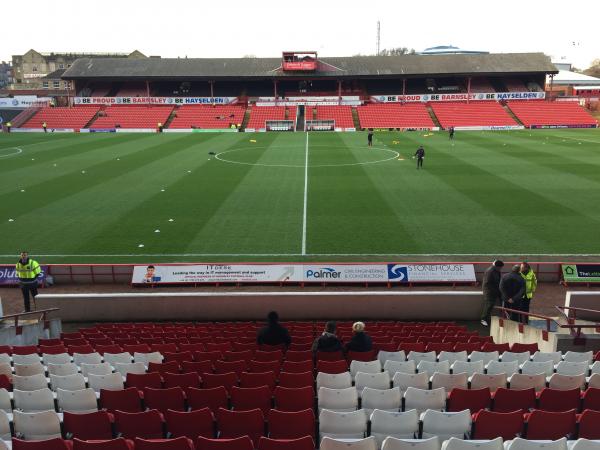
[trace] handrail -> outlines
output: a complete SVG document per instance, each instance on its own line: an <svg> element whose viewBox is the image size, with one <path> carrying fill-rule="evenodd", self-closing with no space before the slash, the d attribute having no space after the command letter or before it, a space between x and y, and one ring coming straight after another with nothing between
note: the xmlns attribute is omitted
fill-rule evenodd
<svg viewBox="0 0 600 450"><path fill-rule="evenodd" d="M49 309L37 310L28 312L24 312L7 315L0 317L0 321L14 318L14 326L17 327L19 326L19 318L26 316L30 316L40 314L42 313L41 320L45 322L47 318L47 314L59 310L59 308L47 308Z"/></svg>
<svg viewBox="0 0 600 450"><path fill-rule="evenodd" d="M513 313L525 316L530 317L540 318L546 321L546 331L551 333L551 323L555 324L557 328L564 329L569 329L571 333L575 332L575 337L578 338L581 336L581 330L584 328L590 328L594 329L598 328L600 324L587 325L570 323L568 324L562 324L558 322L555 318L548 316L540 314L528 312L523 311L499 306L495 306L495 308L502 313L504 313L505 318L510 319L508 313Z"/></svg>
<svg viewBox="0 0 600 450"><path fill-rule="evenodd" d="M570 320L577 320L577 311L595 313L600 315L600 310L590 309L586 308L572 307L555 305L555 308L565 315L566 318ZM574 313L572 318L568 316L567 316L563 310L567 310L575 312ZM600 327L600 323L596 323L598 324L596 325Z"/></svg>

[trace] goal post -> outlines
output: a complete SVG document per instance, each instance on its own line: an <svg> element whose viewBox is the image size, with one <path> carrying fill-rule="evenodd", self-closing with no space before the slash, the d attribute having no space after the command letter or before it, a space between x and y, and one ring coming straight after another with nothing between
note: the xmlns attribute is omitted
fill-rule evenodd
<svg viewBox="0 0 600 450"><path fill-rule="evenodd" d="M306 120L306 125L305 129L308 131L335 131L335 120L328 119L326 120Z"/></svg>

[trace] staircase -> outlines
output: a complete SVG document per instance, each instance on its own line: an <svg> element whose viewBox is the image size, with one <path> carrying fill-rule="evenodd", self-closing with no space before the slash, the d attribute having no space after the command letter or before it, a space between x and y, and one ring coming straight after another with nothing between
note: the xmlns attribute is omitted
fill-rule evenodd
<svg viewBox="0 0 600 450"><path fill-rule="evenodd" d="M251 107L252 106L248 105L243 118L241 126L241 130L245 130L250 119L251 111Z"/></svg>
<svg viewBox="0 0 600 450"><path fill-rule="evenodd" d="M514 113L510 108L507 103L501 103L502 106L509 116L510 116L515 120L517 124L522 125L524 125L521 121Z"/></svg>
<svg viewBox="0 0 600 450"><path fill-rule="evenodd" d="M360 122L357 109L356 107L352 107L352 115L355 129L358 130L362 129L361 128Z"/></svg>
<svg viewBox="0 0 600 450"><path fill-rule="evenodd" d="M296 125L295 130L298 131L305 131L305 108L302 104L297 107L296 120Z"/></svg>
<svg viewBox="0 0 600 450"><path fill-rule="evenodd" d="M179 108L179 106L176 106L171 113L168 118L163 125L163 129L169 128L169 127L171 123L177 115L177 112Z"/></svg>
<svg viewBox="0 0 600 450"><path fill-rule="evenodd" d="M105 96L108 97L115 97L117 93L118 93L122 86L122 83L116 83L112 88Z"/></svg>
<svg viewBox="0 0 600 450"><path fill-rule="evenodd" d="M100 116L101 112L105 111L106 107L104 104L103 106L101 106L97 113L96 113L88 123L86 123L84 127L81 127L85 129L91 128L91 126Z"/></svg>
<svg viewBox="0 0 600 450"><path fill-rule="evenodd" d="M426 108L431 118L435 125L441 129L443 129L443 127L441 125L430 104L427 104Z"/></svg>
<svg viewBox="0 0 600 450"><path fill-rule="evenodd" d="M12 119L11 123L13 128L19 128L36 114L41 108L39 107L31 107L24 110Z"/></svg>

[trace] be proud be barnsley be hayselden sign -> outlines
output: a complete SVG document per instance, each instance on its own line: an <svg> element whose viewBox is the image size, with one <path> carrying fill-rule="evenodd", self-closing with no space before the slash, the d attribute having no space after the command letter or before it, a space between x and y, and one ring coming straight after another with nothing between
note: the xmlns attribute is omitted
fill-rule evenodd
<svg viewBox="0 0 600 450"><path fill-rule="evenodd" d="M472 264L453 263L447 264L413 264L391 263L375 263L371 264L237 264L135 265L131 284L176 284L225 283L266 283L283 282L362 283L370 282L383 283L475 282L475 270Z"/></svg>

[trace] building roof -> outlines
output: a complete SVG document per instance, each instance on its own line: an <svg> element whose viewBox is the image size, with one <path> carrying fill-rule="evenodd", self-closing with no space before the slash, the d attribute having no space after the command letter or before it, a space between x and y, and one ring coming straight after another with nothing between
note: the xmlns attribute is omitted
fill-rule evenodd
<svg viewBox="0 0 600 450"><path fill-rule="evenodd" d="M489 51L471 50L461 49L457 47L450 45L441 45L443 46L438 46L427 48L421 52L418 52L418 54L425 55L431 55L454 54L489 54Z"/></svg>
<svg viewBox="0 0 600 450"><path fill-rule="evenodd" d="M48 74L43 78L46 79L61 79L61 78L66 70L67 69L58 69Z"/></svg>
<svg viewBox="0 0 600 450"><path fill-rule="evenodd" d="M62 77L66 79L112 79L147 80L160 78L179 79L247 78L264 79L287 77L319 78L368 77L403 77L480 75L481 76L526 73L558 73L548 57L541 53L507 53L498 54L422 55L334 57L320 58L317 70L313 72L282 72L281 67L281 58L224 58L208 59L204 58L164 59L83 58L76 60Z"/></svg>
<svg viewBox="0 0 600 450"><path fill-rule="evenodd" d="M596 85L600 84L600 78L598 78L587 75L581 73L564 70L560 70L557 75L554 76L553 83L555 85L584 85L589 84Z"/></svg>

